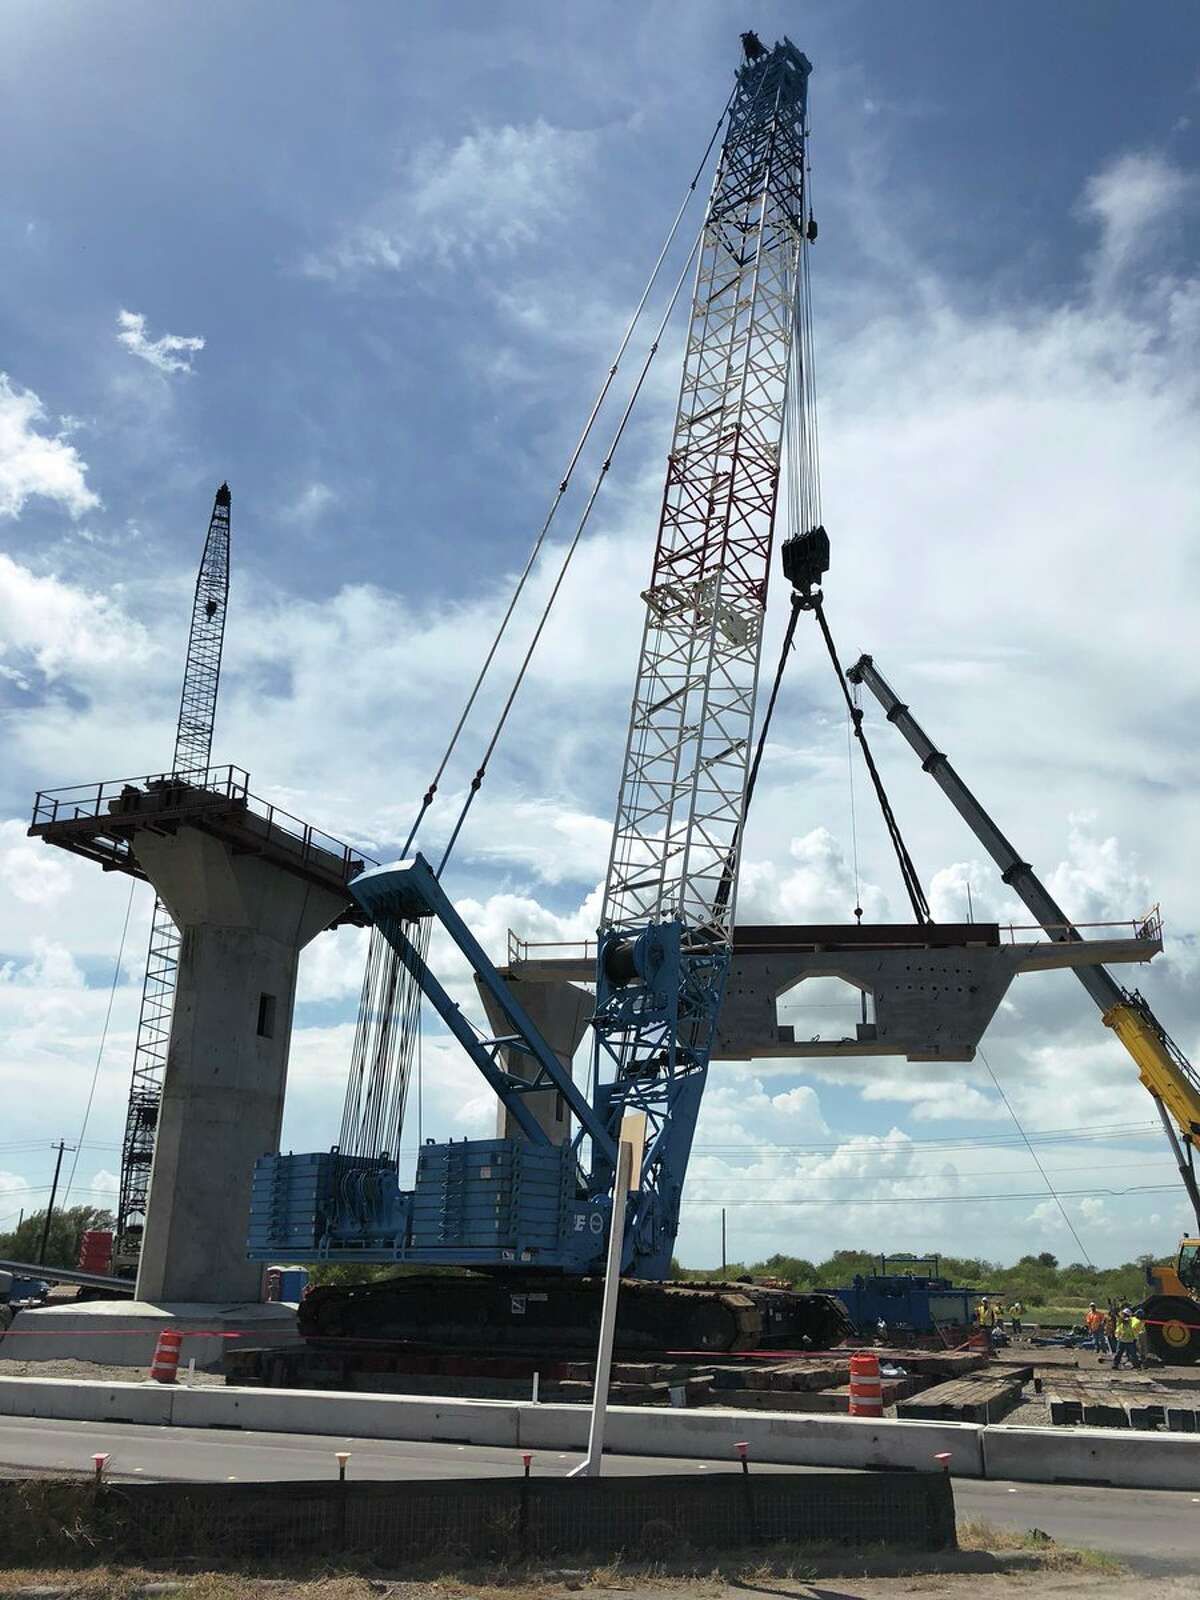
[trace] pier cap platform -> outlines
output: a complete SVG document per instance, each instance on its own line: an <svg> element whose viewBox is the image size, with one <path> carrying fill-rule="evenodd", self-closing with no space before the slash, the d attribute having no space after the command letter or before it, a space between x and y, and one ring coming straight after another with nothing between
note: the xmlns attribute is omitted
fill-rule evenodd
<svg viewBox="0 0 1200 1600"><path fill-rule="evenodd" d="M348 882L379 864L370 857L250 791L248 771L228 764L187 774L161 774L38 791L28 834L100 864L105 871L121 871L148 882L150 878L132 846L138 831L170 835L184 828L196 829L223 843L234 856L255 856L308 880L314 886L345 896L346 906L332 925L366 925L365 914L348 893Z"/></svg>

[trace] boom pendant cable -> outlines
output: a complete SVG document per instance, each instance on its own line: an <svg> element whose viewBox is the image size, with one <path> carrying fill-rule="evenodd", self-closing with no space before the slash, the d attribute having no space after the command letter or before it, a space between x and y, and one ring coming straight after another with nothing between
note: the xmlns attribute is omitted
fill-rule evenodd
<svg viewBox="0 0 1200 1600"><path fill-rule="evenodd" d="M728 113L736 91L731 91L675 216L655 263L577 441L496 633L433 777L425 793L402 853L407 858L417 832L437 792L439 784L475 703L564 496L639 322Z"/></svg>
<svg viewBox="0 0 1200 1600"><path fill-rule="evenodd" d="M683 266L614 433L559 569L557 576L474 777L445 849L437 874L439 879L446 866L475 797L485 778L488 764L502 733L573 557L588 523L602 486L640 395L664 333L704 237L703 223Z"/></svg>

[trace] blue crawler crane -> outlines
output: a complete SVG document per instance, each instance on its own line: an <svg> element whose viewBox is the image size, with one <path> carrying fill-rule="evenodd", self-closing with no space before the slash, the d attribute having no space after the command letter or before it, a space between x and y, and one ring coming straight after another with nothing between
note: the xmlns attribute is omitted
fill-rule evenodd
<svg viewBox="0 0 1200 1600"><path fill-rule="evenodd" d="M252 1259L436 1265L478 1269L478 1276L398 1279L310 1293L302 1310L306 1330L485 1348L566 1348L592 1339L608 1233L619 1127L627 1113L643 1113L648 1134L625 1228L619 1344L626 1349L706 1349L836 1343L848 1326L832 1299L736 1285L665 1286L679 1224L681 1195L729 967L740 847L752 753L756 696L786 413L803 443L790 467L798 482L816 481L801 413L809 404L805 252L814 234L805 179L808 59L785 39L738 69L698 251L689 336L651 573L598 939L589 1091L585 1094L454 907L435 868L421 854L360 876L350 889L399 967L503 1104L512 1136L423 1145L412 1189L400 1189L395 1150L266 1156L256 1167L249 1248ZM426 959L431 926L463 957L500 1029L479 1034ZM531 1104L548 1090L562 1097L565 1138L548 1131Z"/></svg>

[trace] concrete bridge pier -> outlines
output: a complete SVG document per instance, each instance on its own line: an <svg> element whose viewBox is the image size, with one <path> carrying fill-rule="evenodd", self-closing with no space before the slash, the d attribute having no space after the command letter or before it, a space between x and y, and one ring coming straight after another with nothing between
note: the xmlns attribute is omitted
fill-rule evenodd
<svg viewBox="0 0 1200 1600"><path fill-rule="evenodd" d="M181 932L179 968L137 1282L137 1300L175 1302L258 1301L264 1266L244 1259L252 1174L256 1157L279 1146L299 955L304 946L346 910L346 894L190 827L171 834L139 829L129 840L135 856Z"/></svg>

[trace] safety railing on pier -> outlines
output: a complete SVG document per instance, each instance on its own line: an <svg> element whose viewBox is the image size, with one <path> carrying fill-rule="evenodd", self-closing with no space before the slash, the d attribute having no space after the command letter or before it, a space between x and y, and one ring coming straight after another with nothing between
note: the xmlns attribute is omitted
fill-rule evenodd
<svg viewBox="0 0 1200 1600"><path fill-rule="evenodd" d="M232 764L177 773L161 773L41 791L36 796L31 825L39 829L58 823L88 820L107 821L137 814L139 798L153 802L153 809L202 810L209 804L233 805L249 822L264 824L267 831L284 834L303 862L329 856L341 862L345 877L350 877L366 866L378 865L374 858L249 790L249 772Z"/></svg>

